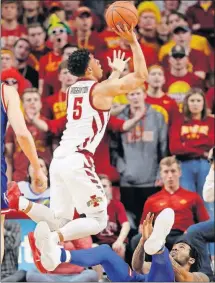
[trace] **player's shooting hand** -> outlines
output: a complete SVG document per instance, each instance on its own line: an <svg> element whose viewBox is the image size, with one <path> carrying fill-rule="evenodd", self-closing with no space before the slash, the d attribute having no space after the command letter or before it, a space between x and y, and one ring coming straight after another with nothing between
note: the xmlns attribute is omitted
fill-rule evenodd
<svg viewBox="0 0 215 283"><path fill-rule="evenodd" d="M48 181L47 177L42 170L43 169L37 169L39 170L34 170L33 173L33 178L32 182L33 190L38 193L42 193L47 189Z"/></svg>
<svg viewBox="0 0 215 283"><path fill-rule="evenodd" d="M154 214L152 214L149 212L146 217L147 218L143 221L142 230L142 241L144 242L149 238L152 233L153 229L152 223L154 218Z"/></svg>
<svg viewBox="0 0 215 283"><path fill-rule="evenodd" d="M133 43L136 39L137 41L137 39L136 35L134 31L134 27L132 25L129 31L128 28L126 24L124 24L123 27L122 27L118 25L117 26L113 31L117 34L122 38L126 40L130 43Z"/></svg>
<svg viewBox="0 0 215 283"><path fill-rule="evenodd" d="M110 57L107 57L108 61L108 64L110 68L114 71L119 71L121 74L125 68L126 64L130 59L130 57L125 60L125 53L120 50L117 52L115 49L113 52L113 60L112 62Z"/></svg>

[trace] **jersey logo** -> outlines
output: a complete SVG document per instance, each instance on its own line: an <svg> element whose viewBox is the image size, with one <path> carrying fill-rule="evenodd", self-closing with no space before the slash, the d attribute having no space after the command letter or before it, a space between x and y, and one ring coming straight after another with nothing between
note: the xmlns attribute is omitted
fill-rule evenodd
<svg viewBox="0 0 215 283"><path fill-rule="evenodd" d="M88 201L87 204L88 207L92 206L95 207L99 206L99 203L102 202L102 197L98 197L95 195L89 197L92 199Z"/></svg>

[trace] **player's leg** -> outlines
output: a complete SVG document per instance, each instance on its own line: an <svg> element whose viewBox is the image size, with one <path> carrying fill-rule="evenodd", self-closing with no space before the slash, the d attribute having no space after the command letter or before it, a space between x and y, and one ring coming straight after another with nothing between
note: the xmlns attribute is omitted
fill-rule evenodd
<svg viewBox="0 0 215 283"><path fill-rule="evenodd" d="M49 230L48 225L44 222L42 222L37 225L42 227L43 234L44 238L43 245L41 252L41 262L44 268L49 271L53 271L59 264L66 262L77 265L85 267L89 267L101 264L103 267L108 277L111 281L118 282L120 281L125 282L132 281L132 273L127 263L119 256L107 245L102 245L95 248L87 249L72 251L68 251L59 247L53 240L50 241L46 238L49 234Z"/></svg>
<svg viewBox="0 0 215 283"><path fill-rule="evenodd" d="M174 221L174 212L171 208L167 208L162 211L158 216L155 221L152 234L147 240L144 245L145 252L150 255L152 255L152 263L150 271L146 279L147 282L174 282L174 272L170 260L168 250L164 247L166 238L172 228Z"/></svg>
<svg viewBox="0 0 215 283"><path fill-rule="evenodd" d="M8 185L8 194L7 192L9 207L16 210L21 211L26 214L30 218L37 223L41 221L46 221L52 231L58 229L67 223L70 220L61 219L56 217L53 210L41 204L35 203L25 198L21 193L17 183L15 182L10 182Z"/></svg>
<svg viewBox="0 0 215 283"><path fill-rule="evenodd" d="M100 181L93 168L84 168L84 164L87 160L84 161L84 155L76 153L74 157L63 161L66 163L63 165L64 170L61 170L61 176L66 185L68 191L75 207L80 215L84 215L84 217L70 221L63 227L56 232L53 232L51 236L55 238L56 242L71 240L97 234L105 228L107 224L107 202L105 194Z"/></svg>

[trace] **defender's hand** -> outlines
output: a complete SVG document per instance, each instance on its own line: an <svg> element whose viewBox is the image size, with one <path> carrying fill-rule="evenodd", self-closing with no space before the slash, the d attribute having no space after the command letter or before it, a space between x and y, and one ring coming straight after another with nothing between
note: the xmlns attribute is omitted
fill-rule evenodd
<svg viewBox="0 0 215 283"><path fill-rule="evenodd" d="M123 54L120 49L118 52L118 54L115 49L113 52L113 60L112 62L110 57L107 57L108 61L108 64L110 68L114 71L119 71L121 74L125 68L126 63L130 60L130 57L125 60L124 61L125 55L124 51Z"/></svg>

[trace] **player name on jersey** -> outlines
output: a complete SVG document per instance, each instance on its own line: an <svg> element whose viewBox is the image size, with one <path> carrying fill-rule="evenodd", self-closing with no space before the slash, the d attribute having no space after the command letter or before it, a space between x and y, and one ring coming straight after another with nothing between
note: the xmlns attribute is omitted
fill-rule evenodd
<svg viewBox="0 0 215 283"><path fill-rule="evenodd" d="M89 87L72 87L71 90L71 94L78 94L87 93L89 91Z"/></svg>

